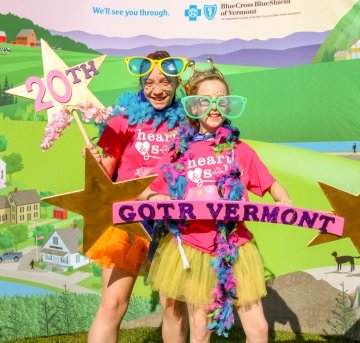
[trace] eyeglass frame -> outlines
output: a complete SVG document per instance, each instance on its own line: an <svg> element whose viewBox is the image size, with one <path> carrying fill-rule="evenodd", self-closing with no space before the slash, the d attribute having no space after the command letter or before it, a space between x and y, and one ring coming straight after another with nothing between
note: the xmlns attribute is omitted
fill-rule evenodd
<svg viewBox="0 0 360 343"><path fill-rule="evenodd" d="M133 76L141 77L151 73L157 63L158 66L160 71L165 75L171 77L176 77L182 74L186 69L189 64L190 60L188 58L175 56L171 56L163 58L158 60L143 56L129 56L124 58L124 61L130 74L135 75ZM129 66L131 59L135 59L136 58L142 58L142 59L150 61L151 64L149 70L144 73L140 74L136 74L132 72ZM184 65L180 73L174 74L170 74L164 71L162 67L162 62L165 60L169 60L172 59L178 59L182 61L183 61Z"/></svg>
<svg viewBox="0 0 360 343"><path fill-rule="evenodd" d="M240 117L243 113L247 102L247 98L242 96L236 95L229 95L221 96L217 98L213 98L203 95L189 95L191 96L186 96L180 99L184 109L187 116L193 119L200 119L204 117L210 113L213 107L213 103L215 103L216 107L216 108L223 117L231 119ZM219 108L219 103L220 99L226 98L230 98L228 97L234 97L240 99L244 102L244 105L240 113L235 116L229 116L225 113ZM185 101L191 98L204 98L210 101L207 111L200 115L195 115L188 113L185 103Z"/></svg>

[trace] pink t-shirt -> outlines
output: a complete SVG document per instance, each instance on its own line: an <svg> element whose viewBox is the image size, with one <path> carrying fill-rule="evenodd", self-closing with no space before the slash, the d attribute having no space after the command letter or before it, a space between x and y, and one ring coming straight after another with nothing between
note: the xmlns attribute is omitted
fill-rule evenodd
<svg viewBox="0 0 360 343"><path fill-rule="evenodd" d="M245 143L241 141L237 142L232 153L224 153L219 156L216 155L213 149L213 140L208 140L190 143L190 149L184 154L188 157L191 152L193 158L187 160L185 164L186 172L186 191L185 198L207 199L211 199L217 191L216 184L216 176L228 169L234 158L241 173L241 180L245 186L242 197L242 201L248 201L248 195L247 190L259 196L263 196L275 180L267 168L261 161L253 149ZM214 253L217 227L215 221L203 220L190 220L186 229L182 230L182 241L197 249L211 254ZM172 153L167 153L159 162L152 172L154 174L159 174L150 187L154 191L163 194L169 194L167 183L164 177L164 173L160 166L169 163ZM233 233L232 240L239 246L252 239L252 235L248 230L243 222L239 222L237 230Z"/></svg>
<svg viewBox="0 0 360 343"><path fill-rule="evenodd" d="M98 144L105 152L118 159L117 170L117 177L116 181L120 181L144 176L148 175L164 154L168 152L170 145L171 138L175 133L175 128L171 131L168 130L166 123L161 123L155 130L153 126L153 121L149 121L139 125L135 125L129 126L127 116L119 115L109 120L102 134Z"/></svg>

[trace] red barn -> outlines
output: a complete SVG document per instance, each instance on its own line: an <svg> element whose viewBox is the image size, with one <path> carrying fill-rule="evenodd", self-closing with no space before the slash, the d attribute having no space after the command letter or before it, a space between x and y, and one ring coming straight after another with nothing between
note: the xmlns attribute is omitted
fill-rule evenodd
<svg viewBox="0 0 360 343"><path fill-rule="evenodd" d="M7 37L5 32L4 31L0 31L0 43L6 43L7 41Z"/></svg>
<svg viewBox="0 0 360 343"><path fill-rule="evenodd" d="M37 40L36 34L35 33L33 29L22 29L18 34L16 38L16 44L19 45L25 45L29 46Z"/></svg>
<svg viewBox="0 0 360 343"><path fill-rule="evenodd" d="M67 219L67 210L59 207L54 207L53 214L53 218L62 219Z"/></svg>

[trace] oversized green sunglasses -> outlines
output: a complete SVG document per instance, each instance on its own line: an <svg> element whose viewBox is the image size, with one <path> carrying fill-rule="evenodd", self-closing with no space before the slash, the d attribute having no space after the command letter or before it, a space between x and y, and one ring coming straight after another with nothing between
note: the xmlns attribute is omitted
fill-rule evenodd
<svg viewBox="0 0 360 343"><path fill-rule="evenodd" d="M240 96L236 95L232 95L222 96L218 98L211 98L207 96L194 95L190 96L182 97L181 101L187 116L194 119L199 119L209 114L213 107L214 102L217 109L220 114L226 118L236 118L240 116L244 112L245 106L247 102L247 98Z"/></svg>

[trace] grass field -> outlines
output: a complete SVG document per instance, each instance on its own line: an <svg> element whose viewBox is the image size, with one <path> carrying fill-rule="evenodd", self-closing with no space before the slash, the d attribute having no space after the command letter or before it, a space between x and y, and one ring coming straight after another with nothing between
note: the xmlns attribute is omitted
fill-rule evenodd
<svg viewBox="0 0 360 343"><path fill-rule="evenodd" d="M230 85L231 93L243 95L248 98L247 108L243 116L236 120L235 124L239 126L243 137L249 139L272 142L308 142L345 141L358 140L360 136L360 128L358 124L358 109L360 105L359 91L360 87L358 80L360 76L360 60L321 63L276 69L230 65L217 65L223 72ZM108 56L100 68L99 73L89 84L89 88L105 106L113 105L119 94L126 90L134 90L139 89L139 80L128 73L121 57ZM23 85L29 76L43 76L41 50L37 48L14 46L11 53L6 55L0 55L0 83L2 84L6 76L13 86ZM93 59L95 55L64 51L55 51L69 67ZM19 98L19 105L10 105L0 107L0 111L8 115L15 112L17 107L31 101ZM208 66L203 63L198 63L197 68L204 68ZM186 80L190 71L186 70L183 79Z"/></svg>
<svg viewBox="0 0 360 343"><path fill-rule="evenodd" d="M320 342L347 343L356 342L346 338L325 336L309 334L297 334L285 332L271 332L270 335L269 343L278 342L278 343L285 342L306 342L311 343ZM121 335L118 341L120 343L158 343L162 342L161 335L161 330L158 328L137 328L135 329L127 329L121 330ZM85 343L87 339L87 333L80 333L82 334L77 334L39 338L35 339L17 340L10 341L7 343L81 343ZM229 338L219 337L213 335L211 338L211 343L245 343L245 337L241 329L234 329L230 334Z"/></svg>

